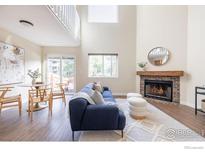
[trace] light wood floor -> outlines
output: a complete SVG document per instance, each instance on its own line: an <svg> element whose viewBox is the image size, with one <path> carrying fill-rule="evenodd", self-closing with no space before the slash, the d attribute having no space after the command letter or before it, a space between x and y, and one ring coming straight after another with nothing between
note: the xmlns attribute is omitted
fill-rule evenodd
<svg viewBox="0 0 205 154"><path fill-rule="evenodd" d="M182 123L186 126L193 130L202 136L205 137L205 113L199 112L197 113L199 114L195 115L195 111L193 107L192 109L191 107L179 104L167 103L169 104L165 103L151 102L149 100L149 103L160 109L160 110L164 112L178 121Z"/></svg>
<svg viewBox="0 0 205 154"><path fill-rule="evenodd" d="M48 116L48 108L44 109L40 111L34 112L33 117L33 121L31 122L26 111L26 106L25 104L23 110L21 118L19 117L17 109L11 109L3 111L0 116L0 141L72 141L70 124L67 112L68 104L67 104L66 108L65 106L62 102L56 101L55 102L53 108L53 113L52 117ZM75 133L77 140L79 137L79 133Z"/></svg>
<svg viewBox="0 0 205 154"><path fill-rule="evenodd" d="M33 122L31 122L26 111L26 105L24 105L23 111L21 117L19 117L17 109L11 109L3 111L0 116L0 141L72 141L70 124L67 112L68 103L66 108L62 102L58 101L54 103L53 112L53 116L51 117L48 116L48 108L34 113ZM181 105L171 105L159 103L150 103L152 104L161 110L174 118L193 130L202 135L205 135L205 114L199 113L196 117L194 114L194 109L187 106ZM75 139L78 140L79 138L80 132L75 132Z"/></svg>

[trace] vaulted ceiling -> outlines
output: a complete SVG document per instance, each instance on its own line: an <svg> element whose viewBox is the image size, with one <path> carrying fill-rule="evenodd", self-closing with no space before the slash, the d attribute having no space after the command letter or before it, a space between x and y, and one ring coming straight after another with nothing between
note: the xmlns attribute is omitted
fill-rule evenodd
<svg viewBox="0 0 205 154"><path fill-rule="evenodd" d="M59 22L46 6L28 6L24 5L26 6L0 6L0 28L3 28L11 32L28 40L41 46L78 46L79 42L75 40L72 36ZM19 20L26 20L34 24L34 26L32 27L27 27L21 24L20 24Z"/></svg>

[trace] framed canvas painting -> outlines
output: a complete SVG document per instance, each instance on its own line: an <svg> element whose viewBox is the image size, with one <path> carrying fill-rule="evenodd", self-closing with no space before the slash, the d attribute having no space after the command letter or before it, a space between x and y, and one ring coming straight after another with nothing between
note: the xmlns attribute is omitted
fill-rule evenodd
<svg viewBox="0 0 205 154"><path fill-rule="evenodd" d="M25 75L25 64L25 53L24 49L8 44L0 41L0 85L7 84L11 84L20 83L24 81Z"/></svg>

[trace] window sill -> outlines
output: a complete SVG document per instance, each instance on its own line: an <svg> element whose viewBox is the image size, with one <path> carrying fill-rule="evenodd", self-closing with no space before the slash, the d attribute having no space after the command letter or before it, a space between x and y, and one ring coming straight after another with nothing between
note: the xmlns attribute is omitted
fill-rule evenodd
<svg viewBox="0 0 205 154"><path fill-rule="evenodd" d="M119 76L115 77L108 77L98 76L92 77L94 76L88 76L88 78L102 78L106 79L104 78L111 79L117 79L118 77Z"/></svg>

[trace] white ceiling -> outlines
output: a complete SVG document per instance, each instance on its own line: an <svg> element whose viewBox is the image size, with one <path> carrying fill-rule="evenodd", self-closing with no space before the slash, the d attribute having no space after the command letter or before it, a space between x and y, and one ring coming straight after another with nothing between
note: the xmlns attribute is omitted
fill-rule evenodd
<svg viewBox="0 0 205 154"><path fill-rule="evenodd" d="M79 45L79 42L75 40L69 32L64 29L64 28L57 20L48 9L47 6L28 6L24 5L26 6L0 6L0 27L5 29L15 34L24 38L41 46L75 46ZM18 20L27 20L33 23L35 25L32 27L26 27L20 24Z"/></svg>

